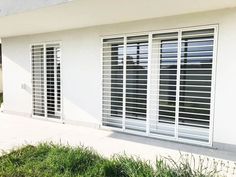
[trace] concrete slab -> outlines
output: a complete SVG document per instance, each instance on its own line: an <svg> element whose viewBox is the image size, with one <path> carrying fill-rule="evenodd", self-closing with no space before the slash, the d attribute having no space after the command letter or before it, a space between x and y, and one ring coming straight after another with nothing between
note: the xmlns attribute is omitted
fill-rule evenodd
<svg viewBox="0 0 236 177"><path fill-rule="evenodd" d="M236 154L232 152L221 151L219 150L172 142L149 138L132 135L116 132L73 125L57 123L19 116L0 113L0 149L5 151L26 144L36 144L40 142L51 142L67 144L74 146L82 145L91 147L106 157L116 154L125 153L129 155L138 156L145 160L149 160L154 163L157 157L166 157L170 156L176 160L180 159L180 154L191 157L192 156L199 160L204 159L207 163L210 161L212 167L217 164L220 170L229 176L234 176L236 172Z"/></svg>

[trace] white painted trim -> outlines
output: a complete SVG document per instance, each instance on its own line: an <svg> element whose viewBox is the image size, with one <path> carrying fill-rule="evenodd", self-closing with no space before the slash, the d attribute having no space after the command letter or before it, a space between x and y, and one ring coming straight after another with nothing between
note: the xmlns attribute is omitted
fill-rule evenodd
<svg viewBox="0 0 236 177"><path fill-rule="evenodd" d="M123 107L122 111L123 109L122 125L122 130L125 131L126 127L125 129L126 124L125 126L126 109L126 66L127 62L126 64L127 60L127 36L124 36L123 43Z"/></svg>
<svg viewBox="0 0 236 177"><path fill-rule="evenodd" d="M178 35L178 43L177 47L178 45L177 58L177 69L176 78L177 76L176 81L176 92L175 109L175 138L178 139L179 139L178 135L179 129L179 105L180 89L180 81L181 65L181 56L182 52L181 54L182 46L182 31L180 30L177 31Z"/></svg>
<svg viewBox="0 0 236 177"><path fill-rule="evenodd" d="M204 24L193 26L184 26L180 27L163 29L155 30L139 31L126 33L122 33L106 35L100 35L101 38L104 39L116 38L123 37L126 35L127 36L133 36L142 35L146 35L150 33L152 34L159 33L165 33L181 30L181 31L188 30L192 30L205 29L214 28L220 25L218 24L220 23L215 23L211 24Z"/></svg>
<svg viewBox="0 0 236 177"><path fill-rule="evenodd" d="M102 82L101 86L101 90L100 95L101 93L100 97L101 95L100 99L101 97L101 104L100 117L99 126L102 127L103 125L103 40L105 39L101 38L100 39L100 61L101 77L101 84Z"/></svg>
<svg viewBox="0 0 236 177"><path fill-rule="evenodd" d="M61 73L60 77L61 81L60 79L61 85L61 122L63 123L65 122L64 107L64 91L63 87L64 89L64 84L63 80L64 76L64 68L63 66L64 62L63 57L64 59L63 54L63 42L61 41L57 42L59 43L61 52L61 57L60 61L61 59L60 68L60 75Z"/></svg>
<svg viewBox="0 0 236 177"><path fill-rule="evenodd" d="M148 57L147 74L147 91L146 95L147 93L146 100L147 101L146 104L147 104L146 109L146 133L148 137L150 133L150 101L151 89L150 85L151 87L151 73L152 75L151 71L152 57L152 35L153 34L149 33L148 38Z"/></svg>
<svg viewBox="0 0 236 177"><path fill-rule="evenodd" d="M213 145L214 125L215 107L215 102L216 86L216 82L217 66L217 62L218 44L218 31L219 33L218 27L219 29L218 25L214 27L214 37L213 54L212 74L211 85L211 96L210 113L210 120L209 137L209 142L212 147Z"/></svg>
<svg viewBox="0 0 236 177"><path fill-rule="evenodd" d="M33 78L32 71L33 73L32 68L32 50L31 52L32 48L32 44L30 44L28 52L29 50L30 54L30 69L29 67L30 75L30 83L31 93L30 97L31 99L31 103L29 104L31 104L30 108L31 108L30 116L33 117Z"/></svg>
<svg viewBox="0 0 236 177"><path fill-rule="evenodd" d="M44 48L43 46L43 52L44 52L43 56L43 60L44 64L43 62L44 66L44 112L45 110L44 115L44 116L47 120L47 79L46 81L47 74L46 70L47 66L46 61L46 44L43 44Z"/></svg>

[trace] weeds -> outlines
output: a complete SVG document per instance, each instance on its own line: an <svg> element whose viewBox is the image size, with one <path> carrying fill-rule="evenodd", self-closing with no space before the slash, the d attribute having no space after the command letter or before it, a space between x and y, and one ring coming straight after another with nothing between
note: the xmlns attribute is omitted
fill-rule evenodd
<svg viewBox="0 0 236 177"><path fill-rule="evenodd" d="M195 165L195 159L184 158L184 156L177 162L170 158L157 159L155 167L148 161L144 161L139 158L131 157L124 155L116 155L108 159L103 157L90 148L82 147L78 147L74 148L67 146L44 143L36 146L28 145L4 154L0 158L0 176L3 177L76 177L197 177L216 176L217 172L216 170L210 171L203 165L196 168Z"/></svg>

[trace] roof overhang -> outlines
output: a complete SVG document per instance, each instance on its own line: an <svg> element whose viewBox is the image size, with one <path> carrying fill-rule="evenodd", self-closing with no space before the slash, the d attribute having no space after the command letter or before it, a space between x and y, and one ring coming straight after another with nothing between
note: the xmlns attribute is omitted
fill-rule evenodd
<svg viewBox="0 0 236 177"><path fill-rule="evenodd" d="M1 17L0 18L0 37L5 37L49 32L69 29L80 28L99 25L125 22L145 19L169 16L200 12L228 8L236 7L236 0L73 0L66 3L45 7Z"/></svg>

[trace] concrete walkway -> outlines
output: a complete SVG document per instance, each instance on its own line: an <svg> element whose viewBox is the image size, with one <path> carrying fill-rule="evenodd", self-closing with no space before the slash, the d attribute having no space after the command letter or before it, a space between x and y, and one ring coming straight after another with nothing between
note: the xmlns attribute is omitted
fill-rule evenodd
<svg viewBox="0 0 236 177"><path fill-rule="evenodd" d="M170 156L177 160L180 156L180 154L193 154L196 158L200 155L205 159L209 158L212 162L216 162L221 165L220 169L228 172L232 176L236 172L235 167L236 157L236 153L222 151L206 148L177 143L132 135L97 129L80 126L51 122L18 116L0 113L0 149L5 151L14 148L23 144L35 144L48 141L59 143L68 144L73 146L82 145L94 148L98 152L107 157L120 153L125 153L129 155L134 155L150 161L155 162L156 157L166 157Z"/></svg>

